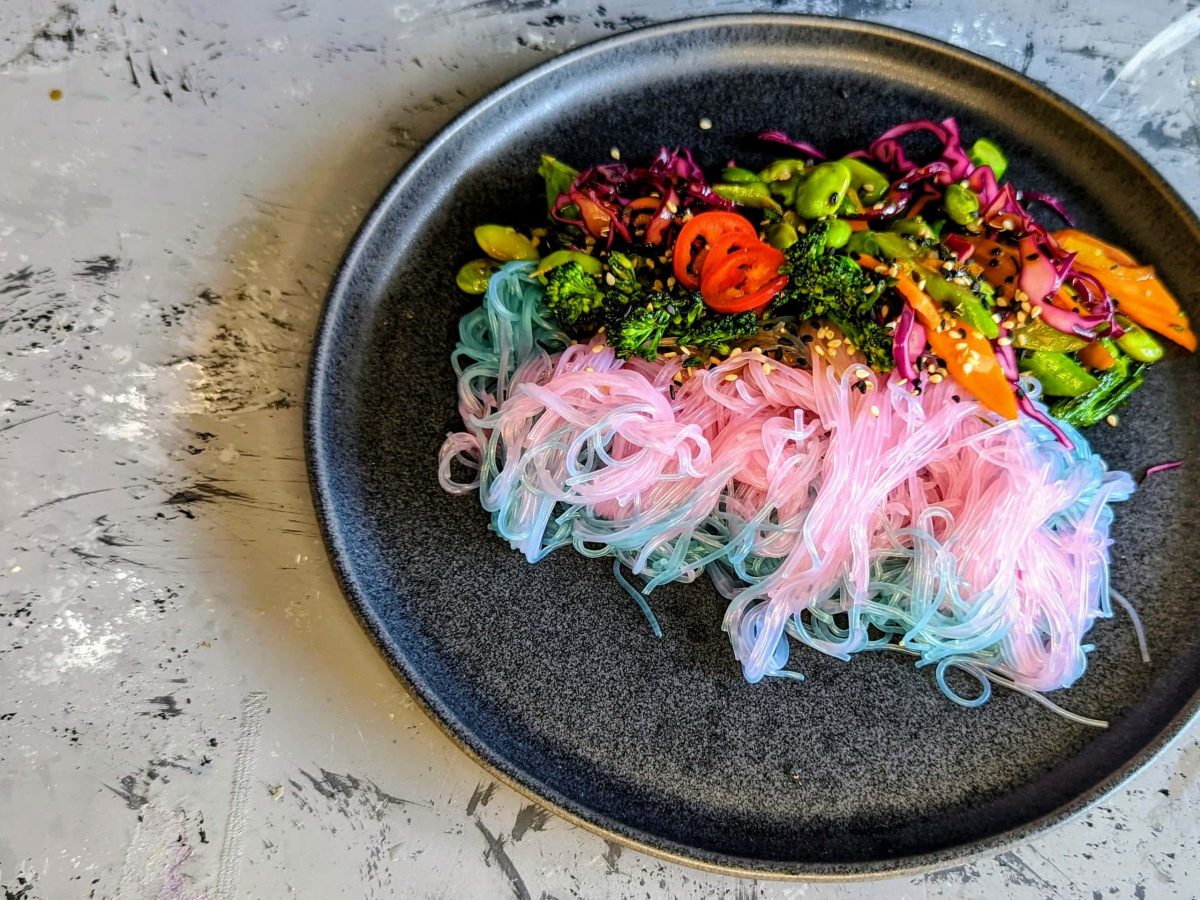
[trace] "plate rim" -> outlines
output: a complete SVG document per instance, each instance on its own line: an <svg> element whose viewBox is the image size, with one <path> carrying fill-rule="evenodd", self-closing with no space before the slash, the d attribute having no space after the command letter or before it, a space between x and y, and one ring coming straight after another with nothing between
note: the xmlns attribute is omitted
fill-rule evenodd
<svg viewBox="0 0 1200 900"><path fill-rule="evenodd" d="M1040 817L988 837L924 853L853 863L841 862L767 867L764 861L712 851L710 860L685 851L697 849L659 838L600 813L548 787L537 774L506 764L466 723L452 715L421 676L388 641L385 628L355 582L341 537L332 524L336 514L329 483L331 464L321 453L322 407L333 335L347 300L347 285L385 216L417 173L461 130L498 103L544 77L615 48L651 39L724 26L784 27L866 35L937 52L1029 92L1104 141L1161 194L1200 244L1200 219L1169 182L1118 134L1061 95L1001 63L941 40L894 26L832 16L777 13L728 13L669 20L588 42L535 66L492 89L444 124L398 171L364 217L331 278L316 327L307 372L303 439L311 497L326 554L344 598L396 677L439 730L492 777L574 825L652 857L717 874L786 881L857 882L922 874L1011 846L1072 821L1109 796L1165 753L1200 715L1200 691L1194 693L1169 723L1128 761L1095 786ZM571 803L592 815L591 819L569 807Z"/></svg>

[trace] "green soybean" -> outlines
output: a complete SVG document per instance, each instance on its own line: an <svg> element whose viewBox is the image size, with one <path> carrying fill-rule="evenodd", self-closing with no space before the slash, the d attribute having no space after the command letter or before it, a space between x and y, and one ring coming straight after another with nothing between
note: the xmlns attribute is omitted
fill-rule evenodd
<svg viewBox="0 0 1200 900"><path fill-rule="evenodd" d="M499 261L530 260L538 260L538 252L530 239L521 234L511 227L492 224L477 226L474 232L477 243L488 256Z"/></svg>
<svg viewBox="0 0 1200 900"><path fill-rule="evenodd" d="M980 204L978 196L969 188L955 182L946 188L943 200L943 204L950 219L960 225L965 226L972 226L978 221L980 214Z"/></svg>
<svg viewBox="0 0 1200 900"><path fill-rule="evenodd" d="M767 227L765 234L767 243L779 250L784 250L796 243L799 237L796 229L790 224L786 222L779 222Z"/></svg>
<svg viewBox="0 0 1200 900"><path fill-rule="evenodd" d="M882 200L886 194L889 187L889 181L886 175L861 160L852 158L844 158L838 162L849 170L851 175L851 186L859 192L860 199L865 203L872 204Z"/></svg>
<svg viewBox="0 0 1200 900"><path fill-rule="evenodd" d="M969 159L977 166L985 165L990 167L997 181L1001 180L1006 172L1008 164L1007 158L999 146L987 138L980 138L967 150Z"/></svg>
<svg viewBox="0 0 1200 900"><path fill-rule="evenodd" d="M808 165L804 160L792 159L782 159L773 162L759 172L757 179L767 183L794 181L806 171Z"/></svg>
<svg viewBox="0 0 1200 900"><path fill-rule="evenodd" d="M827 162L814 167L797 190L794 206L798 214L807 219L817 219L834 214L841 205L850 187L851 177L849 169L840 162Z"/></svg>
<svg viewBox="0 0 1200 900"><path fill-rule="evenodd" d="M908 236L919 241L927 241L936 240L936 234L920 215L911 218L899 219L890 226L889 230L894 233Z"/></svg>
<svg viewBox="0 0 1200 900"><path fill-rule="evenodd" d="M723 170L721 174L721 179L723 182L741 184L756 183L762 181L759 175L750 170L741 167L731 166Z"/></svg>
<svg viewBox="0 0 1200 900"><path fill-rule="evenodd" d="M826 247L830 249L837 249L846 245L853 233L850 223L843 219L834 219L830 222L826 237Z"/></svg>

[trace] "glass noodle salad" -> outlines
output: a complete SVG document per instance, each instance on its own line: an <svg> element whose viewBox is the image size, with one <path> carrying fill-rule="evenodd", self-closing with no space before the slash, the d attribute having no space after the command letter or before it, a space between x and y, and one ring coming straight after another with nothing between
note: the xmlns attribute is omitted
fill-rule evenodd
<svg viewBox="0 0 1200 900"><path fill-rule="evenodd" d="M1003 150L985 137L964 148L954 119L903 123L839 160L775 130L757 136L780 157L755 171L731 161L709 178L688 149L663 149L643 166L611 161L578 170L548 155L540 160L549 217L529 232L487 223L474 231L485 256L461 267L456 283L484 301L463 317L453 358L464 430L448 436L440 457L441 482L450 492L478 491L495 531L534 563L559 547L613 560L614 574L661 634L647 598L661 584L707 575L730 602L722 625L747 679L804 677L787 662L797 644L844 659L869 650L908 654L957 704L980 706L995 683L1024 693L1083 724L1104 724L1061 709L1042 694L1077 681L1093 648L1083 639L1095 620L1124 605L1146 652L1134 610L1108 582L1111 505L1133 494L1132 478L1108 469L1077 429L1117 419L1117 411L1171 344L1194 351L1196 339L1179 304L1153 271L1117 247L1075 229L1058 199L1014 187Z"/></svg>

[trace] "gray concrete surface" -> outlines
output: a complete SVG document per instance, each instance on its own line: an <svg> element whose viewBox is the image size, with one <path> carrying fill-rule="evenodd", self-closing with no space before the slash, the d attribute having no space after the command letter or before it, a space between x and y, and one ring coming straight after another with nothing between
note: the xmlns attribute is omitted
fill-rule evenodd
<svg viewBox="0 0 1200 900"><path fill-rule="evenodd" d="M201 2L197 0L5 0L0 6L0 704L0 889L6 898L532 897L823 897L1195 897L1200 889L1200 746L1193 732L1131 785L1078 821L1010 851L921 877L855 886L758 883L701 873L627 851L549 815L491 779L459 752L413 705L352 618L334 583L316 530L302 465L301 408L308 346L328 276L367 206L414 149L451 115L503 80L569 47L647 22L696 12L762 9L838 13L907 27L975 50L1043 81L1101 118L1153 161L1194 206L1200 202L1200 41L1196 1L1021 0L993 10L938 0L714 3L539 0Z"/></svg>

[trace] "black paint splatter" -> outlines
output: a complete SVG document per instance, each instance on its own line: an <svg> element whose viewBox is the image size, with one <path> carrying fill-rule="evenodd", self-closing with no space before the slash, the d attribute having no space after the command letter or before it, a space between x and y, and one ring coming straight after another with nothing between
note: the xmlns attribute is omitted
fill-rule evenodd
<svg viewBox="0 0 1200 900"><path fill-rule="evenodd" d="M183 714L183 710L179 707L178 703L173 695L168 694L156 697L149 698L149 702L160 707L158 710L146 711L141 712L140 715L147 716L151 716L164 720L176 717Z"/></svg>
<svg viewBox="0 0 1200 900"><path fill-rule="evenodd" d="M480 805L486 807L489 803L495 791L497 786L496 782L489 782L486 786L481 782L476 787L472 794L466 807L466 813L471 816Z"/></svg>
<svg viewBox="0 0 1200 900"><path fill-rule="evenodd" d="M527 804L518 811L512 829L511 835L514 842L518 842L530 831L542 831L550 817L549 811L535 804Z"/></svg>
<svg viewBox="0 0 1200 900"><path fill-rule="evenodd" d="M475 824L477 828L484 837L487 844L483 857L485 864L491 866L491 859L495 859L496 863L508 878L512 886L514 895L519 900L531 900L531 896L517 868L504 849L505 843L504 836L494 836L480 820L476 819Z"/></svg>
<svg viewBox="0 0 1200 900"><path fill-rule="evenodd" d="M128 808L135 811L139 810L149 802L147 785L142 786L139 791L139 781L137 775L127 775L120 779L120 789L107 784L103 785L123 800Z"/></svg>
<svg viewBox="0 0 1200 900"><path fill-rule="evenodd" d="M76 277L94 282L103 286L108 280L125 266L118 258L108 254L103 254L93 258L77 260L79 268L73 273Z"/></svg>

